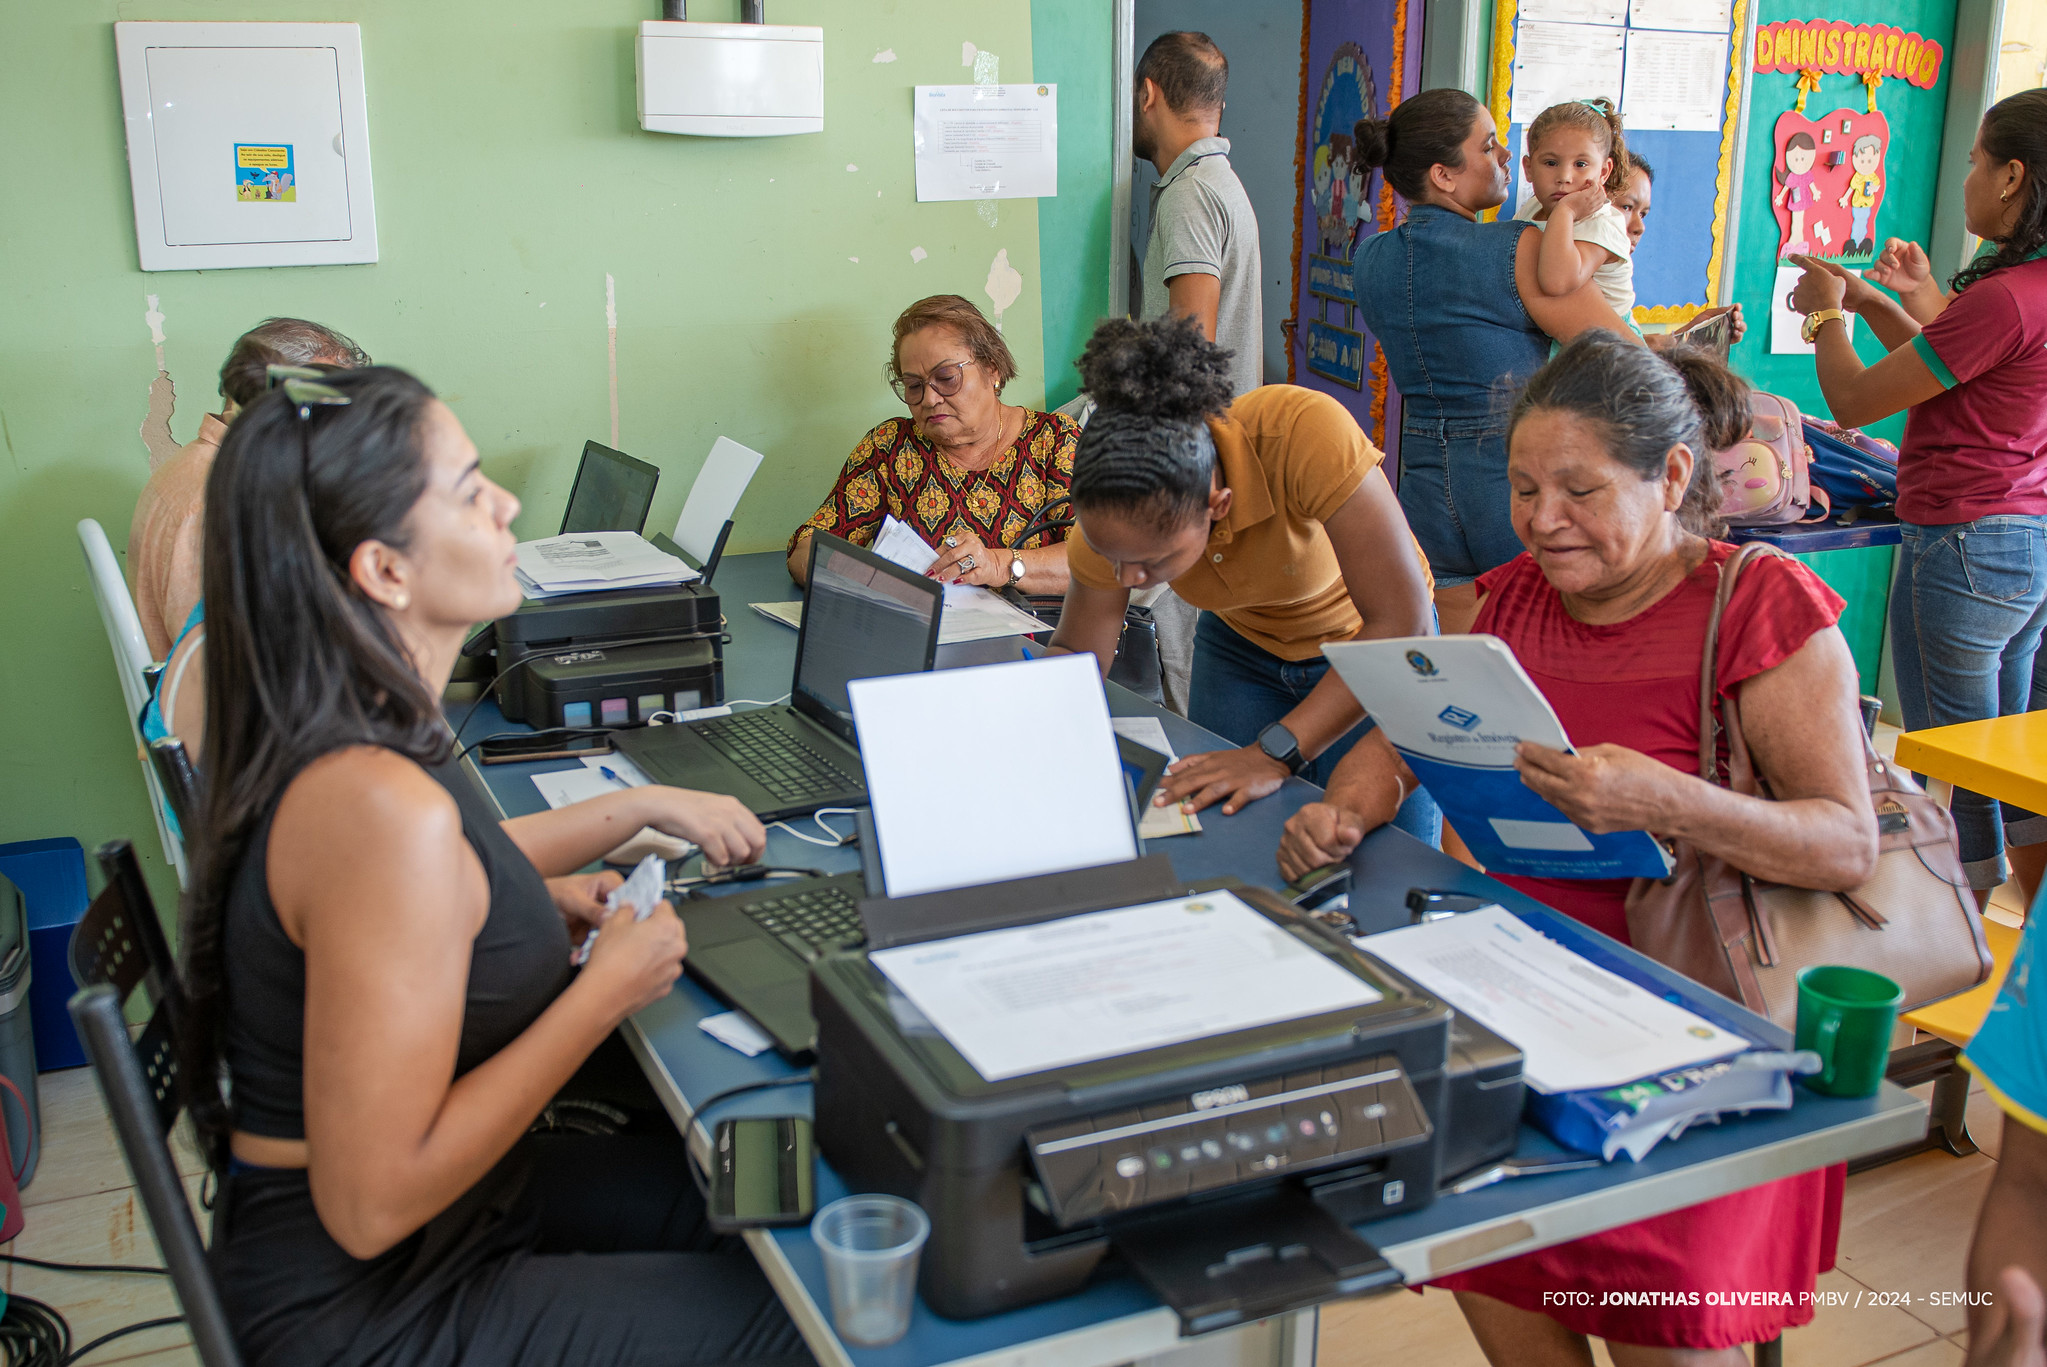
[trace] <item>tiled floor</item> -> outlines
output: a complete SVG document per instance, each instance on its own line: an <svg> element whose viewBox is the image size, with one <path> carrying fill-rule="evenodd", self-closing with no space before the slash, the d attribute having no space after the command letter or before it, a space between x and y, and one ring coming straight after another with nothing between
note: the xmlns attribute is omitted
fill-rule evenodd
<svg viewBox="0 0 2047 1367"><path fill-rule="evenodd" d="M1980 1090L1970 1096L1970 1124L1984 1153L1966 1160L1931 1152L1849 1178L1838 1269L1822 1279L1821 1290L1927 1293L1964 1290L1963 1263L1980 1202L1993 1170L2001 1117ZM5 1250L19 1255L68 1262L162 1265L89 1072L77 1068L40 1077L45 1152L35 1179L24 1192L25 1231ZM1434 1367L1485 1367L1450 1295L1432 1290L1420 1296L1402 1292L1327 1307L1322 1316L1320 1367L1362 1367L1369 1363L1424 1363ZM1960 1367L1965 1341L1963 1311L1918 1305L1912 1309L1823 1308L1812 1324L1786 1335L1785 1360L1791 1367ZM171 1289L160 1277L68 1274L4 1265L8 1293L34 1297L60 1310L71 1324L75 1346L125 1324L179 1313ZM118 1340L88 1358L89 1367L198 1367L183 1330L170 1327ZM195 1200L201 1163L188 1145L178 1155ZM2019 916L2002 889L1992 914L2016 924Z"/></svg>

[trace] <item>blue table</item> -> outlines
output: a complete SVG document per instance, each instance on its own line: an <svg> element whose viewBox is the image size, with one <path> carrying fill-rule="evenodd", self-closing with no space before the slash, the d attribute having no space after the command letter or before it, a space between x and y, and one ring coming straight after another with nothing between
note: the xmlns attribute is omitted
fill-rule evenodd
<svg viewBox="0 0 2047 1367"><path fill-rule="evenodd" d="M1727 540L1738 543L1760 540L1789 554L1806 555L1828 551L1899 545L1901 541L1901 525L1895 521L1860 519L1852 521L1829 520L1817 523L1768 528L1739 528L1730 530Z"/></svg>
<svg viewBox="0 0 2047 1367"><path fill-rule="evenodd" d="M1925 1132L1927 1105L1887 1084L1876 1098L1851 1102L1801 1093L1796 1107L1696 1131L1653 1151L1646 1162L1508 1181L1358 1228L1414 1284L1913 1140ZM1094 1367L1160 1357L1311 1367L1316 1313L1302 1312L1191 1341L1180 1339L1176 1315L1112 1260L1084 1290L1059 1300L971 1321L942 1320L919 1304L908 1336L886 1349L847 1348L832 1333L821 1262L806 1228L749 1232L749 1245L818 1358L827 1367L929 1367L943 1363L995 1367ZM625 1035L672 1116L700 1147L708 1137L689 1103L745 1083L797 1072L771 1052L749 1060L701 1032L696 1022L726 1008L686 977L667 999L632 1018ZM1684 979L1395 830L1383 829L1367 839L1369 875L1353 888L1352 899L1399 898L1416 885L1474 892L1498 901L1554 937L1596 959L1621 960L1678 992ZM768 700L787 692L796 634L750 611L745 604L796 598L778 554L727 557L717 576L732 637L726 656L727 697ZM1291 779L1279 792L1232 817L1203 812L1204 833L1154 843L1188 881L1231 875L1266 887L1281 887L1273 856L1286 817L1320 793L1313 785ZM489 766L481 774L508 816L544 807L530 775L571 766L554 763ZM1112 713L1161 716L1175 749L1184 755L1225 744L1199 727L1111 686ZM767 860L839 872L858 867L856 853L813 846L771 830ZM717 1117L787 1112L807 1104L807 1088L798 1086L735 1098L716 1107ZM1016 640L941 648L940 668L1016 658ZM1788 1044L1784 1032L1728 1003L1727 1021L1764 1042ZM487 701L463 730L466 740L506 726ZM847 1194L842 1180L820 1165L818 1203ZM1554 1143L1524 1124L1518 1152L1554 1151Z"/></svg>

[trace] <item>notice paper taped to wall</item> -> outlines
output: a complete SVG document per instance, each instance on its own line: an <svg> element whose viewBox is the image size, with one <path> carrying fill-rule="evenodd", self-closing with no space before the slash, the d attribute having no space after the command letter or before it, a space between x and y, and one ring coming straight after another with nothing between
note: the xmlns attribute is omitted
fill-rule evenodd
<svg viewBox="0 0 2047 1367"><path fill-rule="evenodd" d="M1057 190L1057 85L988 85L915 86L913 130L917 199L922 202L1056 196Z"/></svg>

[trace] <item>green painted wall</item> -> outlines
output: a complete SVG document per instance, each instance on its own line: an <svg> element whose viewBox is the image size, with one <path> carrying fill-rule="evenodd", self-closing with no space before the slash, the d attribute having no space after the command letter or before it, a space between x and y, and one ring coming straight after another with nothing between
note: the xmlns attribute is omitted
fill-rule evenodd
<svg viewBox="0 0 2047 1367"><path fill-rule="evenodd" d="M267 314L301 314L347 330L380 359L412 367L447 398L483 450L486 470L525 499L523 536L554 528L583 439L609 436L604 277L616 278L621 446L665 470L650 525L671 526L703 454L724 433L769 455L740 510L735 550L779 547L864 430L898 408L881 379L892 317L912 299L946 290L989 306L982 290L998 248L1022 275L1024 292L1002 320L1023 371L1011 395L1035 403L1044 393L1037 204L1001 200L989 224L972 203L916 204L909 127L912 84L970 82L961 43L997 54L1003 77L1031 76L1030 0L985 0L967 8L935 0L769 0L771 20L826 26L826 132L784 139L704 140L642 133L636 128L632 38L655 1L371 0L314 8L277 0L160 0L142 9L112 0L6 5L0 24L0 378L0 717L0 841L70 833L87 844L129 834L152 865L161 862L73 526L93 516L121 548L148 463L138 433L156 366L144 295L159 296L181 442L214 403L214 377L231 338ZM137 17L165 20L351 20L362 24L383 261L373 266L142 274L137 267L111 23ZM693 18L736 20L738 0L695 0Z"/></svg>
<svg viewBox="0 0 2047 1367"><path fill-rule="evenodd" d="M1073 398L1080 384L1072 363L1106 310L1109 286L1112 159L1112 7L1108 0L1033 0L1032 12L1034 80L1059 84L1059 196L1038 203L1042 276L1046 399L1055 406Z"/></svg>
<svg viewBox="0 0 2047 1367"><path fill-rule="evenodd" d="M1816 8L1807 0L1761 0L1757 24L1836 17L1864 24L1889 24L1939 42L1946 53L1936 85L1926 91L1897 78L1884 81L1876 103L1891 125L1891 143L1886 159L1886 194L1878 214L1876 233L1929 244L1955 28L1955 0L1860 0L1850 7ZM1773 211L1773 132L1778 116L1792 107L1796 92L1791 74L1755 74L1748 111L1748 155L1736 208L1739 218L1735 289L1749 324L1748 335L1733 355L1734 364L1760 388L1791 398L1806 414L1827 416L1828 410L1818 386L1812 356L1801 354L1774 356L1769 353L1769 306L1780 233ZM1865 108L1865 89L1857 77L1829 74L1807 101L1806 113L1815 117L1837 108ZM1865 363L1873 363L1886 353L1867 328L1858 325L1854 342ZM1902 437L1903 414L1870 426L1871 431L1895 442Z"/></svg>

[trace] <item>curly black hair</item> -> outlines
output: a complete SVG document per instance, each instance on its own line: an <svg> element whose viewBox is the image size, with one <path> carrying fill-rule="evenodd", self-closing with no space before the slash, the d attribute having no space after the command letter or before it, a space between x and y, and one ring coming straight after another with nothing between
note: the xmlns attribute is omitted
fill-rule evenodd
<svg viewBox="0 0 2047 1367"><path fill-rule="evenodd" d="M1227 411L1233 396L1228 370L1233 352L1206 339L1194 319L1182 316L1147 320L1111 319L1101 322L1077 363L1083 387L1098 407L1080 436L1070 488L1075 505L1139 513L1162 529L1183 525L1204 509L1213 481L1216 451L1204 419Z"/></svg>

